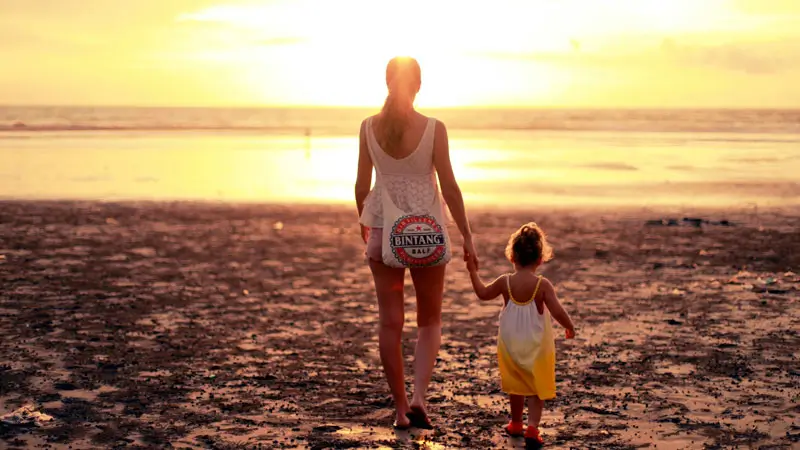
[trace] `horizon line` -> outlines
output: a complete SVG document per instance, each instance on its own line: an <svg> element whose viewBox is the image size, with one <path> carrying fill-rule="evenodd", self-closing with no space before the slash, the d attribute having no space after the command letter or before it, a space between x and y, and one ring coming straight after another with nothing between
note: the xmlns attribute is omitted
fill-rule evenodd
<svg viewBox="0 0 800 450"><path fill-rule="evenodd" d="M472 105L468 106L450 106L418 107L414 108L421 111L430 110L521 110L525 111L544 110L651 110L655 111L698 110L726 110L735 111L754 110L793 111L800 110L800 105L781 107L759 106L595 106L539 105ZM380 110L382 106L314 105L266 105L170 105L166 104L150 105L118 104L74 104L18 103L0 103L0 108L119 108L142 109L232 109L291 110Z"/></svg>

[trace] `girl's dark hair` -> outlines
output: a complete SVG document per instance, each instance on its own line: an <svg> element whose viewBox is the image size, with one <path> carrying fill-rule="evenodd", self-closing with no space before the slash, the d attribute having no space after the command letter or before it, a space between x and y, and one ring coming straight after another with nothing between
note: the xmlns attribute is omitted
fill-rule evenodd
<svg viewBox="0 0 800 450"><path fill-rule="evenodd" d="M380 120L376 127L376 137L382 149L391 153L399 146L413 111L413 103L421 85L421 70L417 61L409 57L395 57L389 61L386 70L386 82L388 89L388 94L380 114Z"/></svg>
<svg viewBox="0 0 800 450"><path fill-rule="evenodd" d="M510 262L515 263L523 267L529 266L538 262L545 262L553 259L553 251L547 240L546 233L534 222L529 222L521 227L510 236L505 252L506 257Z"/></svg>

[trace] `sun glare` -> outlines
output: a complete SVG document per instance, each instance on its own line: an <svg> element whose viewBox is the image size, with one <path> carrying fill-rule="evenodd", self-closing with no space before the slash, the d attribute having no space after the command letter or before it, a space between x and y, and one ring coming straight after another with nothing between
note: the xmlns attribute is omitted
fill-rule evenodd
<svg viewBox="0 0 800 450"><path fill-rule="evenodd" d="M178 21L188 24L198 38L181 57L234 68L228 88L245 91L254 103L361 106L376 106L386 93L383 79L385 63L397 54L417 57L423 69L423 86L417 103L424 107L482 105L513 105L523 101L541 105L554 105L566 99L565 93L581 90L587 98L602 99L601 87L612 88L636 75L636 67L610 78L605 67L585 67L594 55L631 54L638 51L654 51L666 37L706 33L709 28L722 30L755 26L752 18L746 23L730 9L729 0L611 0L600 2L581 0L542 1L503 0L470 8L455 0L394 2L358 0L323 2L307 0L222 4L179 16Z"/></svg>
<svg viewBox="0 0 800 450"><path fill-rule="evenodd" d="M564 76L541 62L500 60L487 65L482 55L507 52L552 51L569 51L571 47L569 36L559 20L545 20L542 14L528 14L528 26L517 16L502 17L502 8L487 10L463 7L450 1L434 2L411 1L404 3L346 1L314 4L315 14L307 14L309 5L304 2L281 3L271 6L218 6L180 17L181 21L194 21L237 29L251 37L247 41L221 49L204 49L194 52L202 60L230 63L237 60L242 66L240 79L256 97L266 100L285 94L300 94L308 103L361 106L378 104L385 94L383 73L386 62L393 56L408 55L418 59L423 69L423 87L417 103L422 107L457 106L484 103L513 102L515 91L522 89L544 101L550 101L546 94L556 81L548 76ZM536 79L528 78L518 69L524 65L535 66ZM278 35L294 37L281 41L286 45L266 45L252 41L273 42ZM532 9L520 2L519 7L528 12ZM273 19L281 16L280 24ZM292 23L291 31L285 23Z"/></svg>

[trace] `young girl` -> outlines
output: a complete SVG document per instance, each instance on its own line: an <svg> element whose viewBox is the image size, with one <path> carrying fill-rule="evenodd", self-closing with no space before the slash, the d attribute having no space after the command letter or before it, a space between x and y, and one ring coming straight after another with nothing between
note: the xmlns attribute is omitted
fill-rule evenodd
<svg viewBox="0 0 800 450"><path fill-rule="evenodd" d="M552 249L548 244L544 233L537 224L530 222L511 235L505 253L515 269L514 273L500 276L487 286L482 282L472 261L466 261L473 287L480 300L491 300L503 295L504 306L500 314L498 340L498 356L502 390L510 395L511 421L504 429L513 436L524 436L531 444L543 444L538 430L544 401L555 397L555 346L550 316L565 328L567 339L574 338L575 332L572 321L561 305L550 281L535 273L542 264L552 258ZM528 428L523 432L522 418L525 396L528 404Z"/></svg>

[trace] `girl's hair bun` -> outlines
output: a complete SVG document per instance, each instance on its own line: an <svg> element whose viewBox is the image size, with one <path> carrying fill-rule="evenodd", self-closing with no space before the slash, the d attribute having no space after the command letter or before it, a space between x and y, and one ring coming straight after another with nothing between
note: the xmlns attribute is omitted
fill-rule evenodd
<svg viewBox="0 0 800 450"><path fill-rule="evenodd" d="M515 232L511 235L506 250L506 257L512 262L524 267L541 262L549 261L553 257L553 253L552 249L548 243L544 231L533 221L523 225Z"/></svg>

